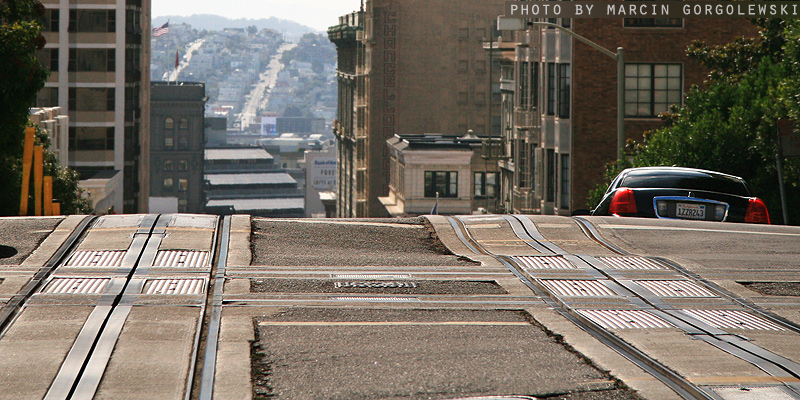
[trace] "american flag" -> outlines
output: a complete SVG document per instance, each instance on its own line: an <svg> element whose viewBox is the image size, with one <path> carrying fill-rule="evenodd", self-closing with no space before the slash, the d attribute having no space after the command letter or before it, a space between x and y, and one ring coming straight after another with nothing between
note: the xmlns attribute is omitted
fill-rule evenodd
<svg viewBox="0 0 800 400"><path fill-rule="evenodd" d="M168 33L169 31L169 21L163 25L159 27L153 29L153 37L158 37Z"/></svg>

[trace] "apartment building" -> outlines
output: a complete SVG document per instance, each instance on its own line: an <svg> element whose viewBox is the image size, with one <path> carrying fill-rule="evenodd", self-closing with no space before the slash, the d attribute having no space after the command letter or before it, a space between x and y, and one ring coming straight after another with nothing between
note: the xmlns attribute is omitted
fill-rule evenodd
<svg viewBox="0 0 800 400"><path fill-rule="evenodd" d="M97 180L122 180L121 195L113 194L110 209L116 212L134 213L147 211L149 192L149 98L150 0L81 0L65 1L45 0L46 13L44 35L48 43L37 55L41 63L51 69L51 76L38 96L37 107L60 107L69 117L69 166L81 174L82 179L98 186Z"/></svg>
<svg viewBox="0 0 800 400"><path fill-rule="evenodd" d="M389 196L379 198L392 217L428 214L462 214L483 213L495 209L499 190L499 175L497 162L487 156L487 139L477 138L471 132L464 136L436 134L414 135L396 135L386 141L390 154L390 189Z"/></svg>
<svg viewBox="0 0 800 400"><path fill-rule="evenodd" d="M154 207L153 202L167 202L177 205L177 209L170 208L171 212L203 213L205 209L204 178L205 122L204 116L206 99L205 84L194 82L151 82L151 105L150 190L151 212L168 212Z"/></svg>
<svg viewBox="0 0 800 400"><path fill-rule="evenodd" d="M427 132L454 132L461 135L472 129L478 137L500 135L500 88L490 76L499 72L499 66L491 63L481 44L495 36L495 19L504 4L502 0L445 2L435 2L420 0L367 0L362 10L341 17L339 23L328 30L329 39L338 47L338 107L334 130L338 143L339 167L337 205L338 217L371 217L388 215L378 198L389 194L389 156L385 141L395 135L421 135Z"/></svg>
<svg viewBox="0 0 800 400"><path fill-rule="evenodd" d="M691 86L703 82L709 72L696 61L685 56L690 42L701 40L713 45L727 43L740 36L754 36L758 33L746 19L597 18L585 19L509 20L514 29L503 30L500 40L483 44L488 53L501 62L500 81L504 153L499 162L501 169L501 198L506 212L568 215L574 210L591 208L586 202L589 192L602 182L606 165L617 158L617 61L569 34L573 32L614 54L622 46L624 55L624 131L626 139L641 139L643 132L664 126L658 115L668 110L671 104L680 104ZM537 25L550 22L558 27Z"/></svg>

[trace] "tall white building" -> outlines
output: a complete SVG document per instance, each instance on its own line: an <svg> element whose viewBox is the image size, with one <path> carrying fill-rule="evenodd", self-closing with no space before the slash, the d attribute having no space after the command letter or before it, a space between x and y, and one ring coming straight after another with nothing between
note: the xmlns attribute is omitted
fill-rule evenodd
<svg viewBox="0 0 800 400"><path fill-rule="evenodd" d="M41 63L51 69L51 75L37 101L38 107L60 107L69 117L69 166L80 173L84 181L103 179L122 182L121 188L110 194L108 210L127 213L146 212L149 189L149 102L150 0L43 0L46 10L44 35L48 44L37 54Z"/></svg>

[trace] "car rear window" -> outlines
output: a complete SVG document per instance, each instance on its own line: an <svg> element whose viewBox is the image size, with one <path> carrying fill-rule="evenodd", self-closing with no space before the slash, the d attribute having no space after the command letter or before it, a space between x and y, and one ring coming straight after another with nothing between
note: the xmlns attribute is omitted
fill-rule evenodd
<svg viewBox="0 0 800 400"><path fill-rule="evenodd" d="M633 171L628 174L621 183L619 187L640 188L672 188L707 191L714 192L732 194L745 197L749 196L749 192L743 182L737 179L722 175L713 175L700 172L684 171L654 171Z"/></svg>

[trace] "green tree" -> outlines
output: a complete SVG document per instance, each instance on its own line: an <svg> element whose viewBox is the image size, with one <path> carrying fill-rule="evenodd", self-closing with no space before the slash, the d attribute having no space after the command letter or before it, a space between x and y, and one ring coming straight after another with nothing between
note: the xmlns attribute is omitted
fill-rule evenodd
<svg viewBox="0 0 800 400"><path fill-rule="evenodd" d="M606 174L607 181L596 188L587 201L589 208L596 205L613 177L624 168L632 167L672 165L714 170L743 177L748 183L753 195L763 198L771 211L773 220L779 222L781 213L776 164L777 140L776 121L785 118L797 119L800 114L800 51L796 42L800 34L800 23L777 20L756 20L756 24L761 27L761 36L755 39L739 39L727 45L714 47L695 42L689 49L689 54L710 68L709 79L703 87L693 87L685 98L683 107L672 109L662 117L666 122L666 127L646 133L641 141L628 142L629 158L609 165ZM784 180L787 186L787 204L800 204L800 159L786 160ZM789 222L800 223L800 209L789 209Z"/></svg>
<svg viewBox="0 0 800 400"><path fill-rule="evenodd" d="M35 51L44 47L45 41L40 32L40 20L45 16L45 7L37 0L3 0L0 4L0 61L0 104L0 174L3 178L3 189L0 193L0 215L17 215L19 210L21 187L22 156L24 141L24 129L29 123L29 108L35 105L37 93L43 88L49 72L39 63L35 56ZM85 200L81 199L75 172L59 166L53 152L45 150L45 174L53 176L54 196L62 202L62 214L89 212L90 208ZM49 139L40 133L37 136L37 143L49 148Z"/></svg>

